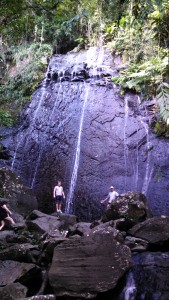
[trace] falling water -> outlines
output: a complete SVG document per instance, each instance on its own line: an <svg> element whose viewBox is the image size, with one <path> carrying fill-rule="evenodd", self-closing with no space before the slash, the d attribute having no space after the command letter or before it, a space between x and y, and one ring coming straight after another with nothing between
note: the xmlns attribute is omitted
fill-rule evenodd
<svg viewBox="0 0 169 300"><path fill-rule="evenodd" d="M42 156L43 150L39 152L38 158L36 164L34 173L33 178L31 184L31 189L33 189L36 177L39 165L40 165L41 158Z"/></svg>
<svg viewBox="0 0 169 300"><path fill-rule="evenodd" d="M40 99L38 103L38 105L34 113L32 123L31 121L30 128L30 133L32 129L34 124L35 124L36 118L38 114L40 108L42 104L42 102L44 98L45 93L45 89L46 88L42 87ZM17 136L16 146L14 154L11 165L11 169L14 170L14 166L18 150L23 141L22 137L21 136L19 141L18 142L18 138ZM28 137L25 144L24 143L24 148L26 148L29 141ZM31 105L30 103L30 109L31 107L32 103Z"/></svg>
<svg viewBox="0 0 169 300"><path fill-rule="evenodd" d="M82 130L84 118L85 113L85 109L88 97L90 88L88 84L87 86L85 83L85 92L84 101L82 109L81 117L80 121L80 125L79 130L77 144L75 158L74 166L71 178L70 186L69 191L67 198L65 211L66 213L70 213L71 211L72 201L74 193L74 191L77 179L78 167L79 167L80 151L81 140Z"/></svg>
<svg viewBox="0 0 169 300"><path fill-rule="evenodd" d="M42 104L42 102L44 98L45 92L46 92L45 87L42 87L40 101L39 99L38 105L34 113L33 118L31 125L31 129L32 128L36 120L37 115Z"/></svg>
<svg viewBox="0 0 169 300"><path fill-rule="evenodd" d="M146 141L147 152L147 156L146 167L144 179L142 189L142 193L146 195L147 193L147 192L152 175L153 169L153 167L150 171L150 151L149 146L150 148L149 132L149 128L147 123L145 123L141 118L141 122L145 130L146 134L146 138L147 142Z"/></svg>
<svg viewBox="0 0 169 300"><path fill-rule="evenodd" d="M138 184L139 170L139 147L138 142L137 140L136 151L136 158L135 173L135 189L137 192ZM138 128L137 130L137 137L138 135Z"/></svg>
<svg viewBox="0 0 169 300"><path fill-rule="evenodd" d="M123 299L126 300L135 300L136 292L137 291L136 288L135 279L134 281L133 273L131 272L129 272L127 279L127 281L125 289L123 293L124 293Z"/></svg>
<svg viewBox="0 0 169 300"><path fill-rule="evenodd" d="M17 138L17 143L16 147L12 161L11 168L12 172L14 170L14 166L17 154L18 150L22 140L20 139L19 143Z"/></svg>
<svg viewBox="0 0 169 300"><path fill-rule="evenodd" d="M47 125L46 128L43 134L43 136L40 142L40 149L37 161L36 160L35 170L34 168L34 173L30 187L31 187L32 190L34 187L35 182L39 166L40 166L41 159L44 151L44 145L45 141L46 133L48 129ZM56 97L54 105L50 115L50 124L53 120L53 117L57 103L57 101L59 97L62 85L60 79L60 83L59 85L57 97Z"/></svg>
<svg viewBox="0 0 169 300"><path fill-rule="evenodd" d="M127 123L129 114L128 99L126 95L125 100L124 115L124 136L123 134L124 140L124 162L125 170L124 185L124 191L126 190L126 186L127 172L127 168L128 152L127 139L126 135Z"/></svg>
<svg viewBox="0 0 169 300"><path fill-rule="evenodd" d="M77 179L78 168L79 166L80 152L81 139L83 123L84 119L85 109L88 97L89 91L89 86L85 84L84 83L85 89L85 93L80 122L79 132L78 135L76 151L75 156L74 166L72 174L71 179L69 190L67 198L65 211L66 213L70 213L72 209L72 202L76 183ZM104 55L104 48L102 47L99 48L95 47L91 47L87 52L86 61L89 68L90 66L88 65L91 65L93 69L93 76L100 76L99 69L101 69L101 64L103 63Z"/></svg>

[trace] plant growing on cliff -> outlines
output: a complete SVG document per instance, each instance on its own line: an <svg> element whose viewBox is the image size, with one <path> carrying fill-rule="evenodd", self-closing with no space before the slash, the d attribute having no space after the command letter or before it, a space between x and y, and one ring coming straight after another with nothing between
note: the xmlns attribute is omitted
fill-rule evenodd
<svg viewBox="0 0 169 300"><path fill-rule="evenodd" d="M41 46L36 44L28 45L29 46L12 47L10 50L10 54L12 63L11 67L7 70L5 75L1 81L0 92L0 125L11 127L16 120L20 111L25 103L30 100L32 94L44 76L44 73L47 67L47 62L46 58L50 55L51 51L51 46L45 44Z"/></svg>
<svg viewBox="0 0 169 300"><path fill-rule="evenodd" d="M148 99L152 99L152 97L156 97L161 117L166 123L169 118L168 102L169 97L168 92L168 70L169 65L168 58L168 50L167 48L169 43L168 36L169 27L168 23L169 13L169 5L168 1L164 1L150 0L141 4L141 2L132 0L130 9L131 8L128 14L120 20L120 29L117 35L109 45L113 50L115 54L120 54L122 57L122 64L119 77L113 77L112 80L117 84L121 85L123 89L131 89L137 92L144 94L144 98ZM148 3L150 4L148 8Z"/></svg>
<svg viewBox="0 0 169 300"><path fill-rule="evenodd" d="M156 94L158 104L159 104L160 109L160 113L164 121L166 121L166 123L168 123L169 117L169 84L165 82L163 82L158 86L157 91L157 96Z"/></svg>

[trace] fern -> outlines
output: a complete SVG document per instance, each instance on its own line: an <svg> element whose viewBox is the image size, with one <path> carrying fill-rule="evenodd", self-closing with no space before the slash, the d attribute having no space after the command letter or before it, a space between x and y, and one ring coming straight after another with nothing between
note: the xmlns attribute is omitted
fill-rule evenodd
<svg viewBox="0 0 169 300"><path fill-rule="evenodd" d="M165 82L163 82L158 86L157 90L156 99L157 97L157 102L159 106L160 110L160 114L164 121L168 124L169 116L169 84Z"/></svg>

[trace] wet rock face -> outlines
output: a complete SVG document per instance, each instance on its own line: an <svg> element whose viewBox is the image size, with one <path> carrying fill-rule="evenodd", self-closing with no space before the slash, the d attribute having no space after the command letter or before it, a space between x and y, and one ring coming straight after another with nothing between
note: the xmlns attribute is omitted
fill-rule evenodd
<svg viewBox="0 0 169 300"><path fill-rule="evenodd" d="M50 212L54 210L52 199L52 191L57 179L61 179L65 190L66 200L70 202L70 209L83 221L99 218L103 209L99 202L108 192L110 185L114 185L120 194L131 190L141 192L147 196L150 209L153 215L168 214L168 202L169 152L168 141L154 136L149 125L152 115L147 104L140 104L139 96L129 93L121 96L119 87L113 85L111 77L118 74L111 55L105 50L92 48L87 51L75 54L59 55L54 55L49 64L45 79L33 95L32 101L22 114L19 127L5 137L4 131L3 145L12 158L1 162L13 168L29 187L33 188L37 195L40 209ZM70 187L72 177L74 181L74 187ZM72 199L68 196L73 189ZM75 160L77 164L74 169ZM65 201L64 207L67 205Z"/></svg>

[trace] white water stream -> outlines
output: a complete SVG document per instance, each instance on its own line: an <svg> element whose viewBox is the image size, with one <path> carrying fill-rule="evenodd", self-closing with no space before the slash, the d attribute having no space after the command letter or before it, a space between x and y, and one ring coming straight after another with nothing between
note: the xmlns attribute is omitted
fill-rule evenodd
<svg viewBox="0 0 169 300"><path fill-rule="evenodd" d="M76 148L74 165L70 183L68 195L67 195L65 211L67 213L72 213L73 205L73 200L74 192L76 184L78 171L79 166L80 154L81 140L83 124L84 120L85 110L89 94L90 88L89 84L84 83L84 102L83 104L81 116L79 129ZM102 62L103 64L104 54L104 49L102 46L99 50L99 54L98 52L98 48L94 47L91 47L87 52L86 62L89 67L90 64L93 65L93 76L98 75L98 68L101 67Z"/></svg>
<svg viewBox="0 0 169 300"><path fill-rule="evenodd" d="M32 181L30 186L32 190L34 187L34 186L36 179L38 171L44 150L45 141L46 137L47 129L48 131L48 126L46 126L46 128L41 139L40 144L40 148L38 158L36 162L36 163L33 176ZM50 115L50 122L51 124L54 120L53 121L53 116L55 116L54 112L55 112L56 107L57 103L57 101L60 95L62 85L60 80L59 88L58 89L58 93L56 98L55 101L52 111Z"/></svg>
<svg viewBox="0 0 169 300"><path fill-rule="evenodd" d="M126 285L124 292L124 300L135 300L136 292L137 291L135 281L133 275L133 273L131 272L129 272Z"/></svg>
<svg viewBox="0 0 169 300"><path fill-rule="evenodd" d="M25 137L22 138L21 136L17 136L17 139L16 146L12 161L11 165L11 169L14 170L14 166L18 151L18 150L22 143L24 143L24 146L25 150L29 141L28 135L29 136L31 136L31 132L36 121L37 116L39 112L41 106L44 99L45 91L46 93L45 87L42 87L41 92L40 98L37 106L34 112L32 121L30 125L29 133L27 134L27 138L25 144L24 141ZM31 109L32 104L31 102L30 107Z"/></svg>
<svg viewBox="0 0 169 300"><path fill-rule="evenodd" d="M90 87L89 85L85 84L84 83L85 89L84 102L83 104L81 116L80 123L79 131L78 135L76 151L74 165L72 174L71 179L69 191L67 196L65 212L67 213L71 213L72 207L72 202L75 188L77 179L77 175L79 166L80 152L81 140L83 123L84 119L86 105L88 98Z"/></svg>
<svg viewBox="0 0 169 300"><path fill-rule="evenodd" d="M128 125L127 123L129 114L128 99L126 95L125 99L124 112L124 131L123 135L124 139L124 165L125 169L124 184L124 191L126 191L126 187L127 173L127 169L128 155L128 151L127 138L126 134L127 130L127 125Z"/></svg>
<svg viewBox="0 0 169 300"><path fill-rule="evenodd" d="M144 179L142 188L142 192L145 196L147 194L148 188L152 177L153 169L154 168L150 169L150 148L149 150L150 145L149 132L149 128L148 124L141 119L141 123L143 126L145 130L146 136L146 151L147 149L146 155L147 153L146 167Z"/></svg>

